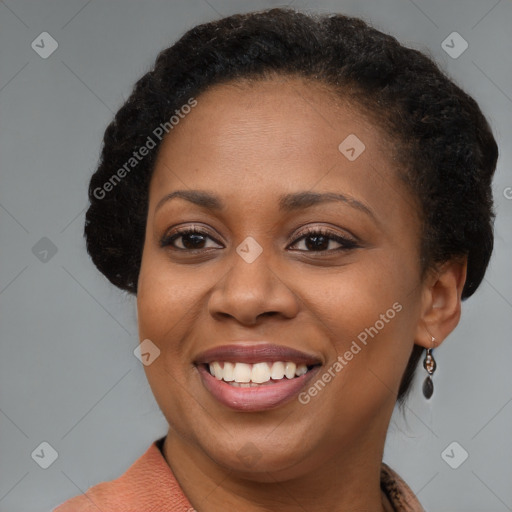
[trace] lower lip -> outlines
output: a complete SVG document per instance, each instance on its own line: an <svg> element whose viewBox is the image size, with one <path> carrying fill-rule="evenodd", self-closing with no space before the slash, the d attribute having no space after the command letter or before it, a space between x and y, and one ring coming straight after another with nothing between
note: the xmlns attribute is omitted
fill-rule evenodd
<svg viewBox="0 0 512 512"><path fill-rule="evenodd" d="M301 376L290 379L284 378L272 384L264 384L257 387L236 387L229 384L212 376L203 364L197 367L202 381L207 390L221 403L229 408L241 411L250 412L262 411L275 408L289 401L299 393L300 391L319 370L321 366L316 366L305 374Z"/></svg>

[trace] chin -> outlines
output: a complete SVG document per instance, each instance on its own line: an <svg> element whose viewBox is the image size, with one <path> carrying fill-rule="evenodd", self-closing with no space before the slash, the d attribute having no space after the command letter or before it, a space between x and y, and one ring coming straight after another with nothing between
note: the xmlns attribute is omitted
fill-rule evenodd
<svg viewBox="0 0 512 512"><path fill-rule="evenodd" d="M304 440L308 437L301 434L295 441L288 436L280 436L265 438L269 431L265 428L265 433L251 441L250 435L242 438L234 438L228 435L226 440L218 439L213 442L207 442L203 445L202 449L214 463L226 470L234 472L241 478L247 480L270 483L292 479L311 471L312 462L311 455L313 448L308 446Z"/></svg>

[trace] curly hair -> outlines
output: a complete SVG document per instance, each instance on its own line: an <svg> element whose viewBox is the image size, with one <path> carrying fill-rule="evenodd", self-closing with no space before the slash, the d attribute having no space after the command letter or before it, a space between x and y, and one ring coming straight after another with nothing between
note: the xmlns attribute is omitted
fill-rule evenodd
<svg viewBox="0 0 512 512"><path fill-rule="evenodd" d="M396 39L373 28L360 19L338 14L324 15L303 13L292 9L274 9L230 16L192 28L170 47L160 52L152 69L136 82L132 92L105 131L99 166L91 177L84 233L88 252L97 267L116 287L136 295L144 240L148 203L148 188L161 140L156 143L157 147L136 163L137 167L108 189L105 185L148 140L155 128L165 123L185 104L215 84L282 76L295 76L322 83L353 102L392 137L394 156L399 162L397 173L410 190L421 216L421 272L456 257L467 257L467 277L462 294L462 300L472 295L483 279L492 252L494 214L491 184L498 156L498 149L489 125L476 102L444 74L431 59L419 51L402 46ZM403 404L422 351L420 346L414 345L396 400Z"/></svg>

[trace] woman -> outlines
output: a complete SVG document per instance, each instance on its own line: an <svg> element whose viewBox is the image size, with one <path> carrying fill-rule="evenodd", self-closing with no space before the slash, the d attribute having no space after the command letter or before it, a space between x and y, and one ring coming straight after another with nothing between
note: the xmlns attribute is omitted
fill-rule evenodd
<svg viewBox="0 0 512 512"><path fill-rule="evenodd" d="M460 321L461 301L472 295L482 281L493 247L491 182L497 159L497 144L477 103L452 82L427 57L358 20L341 15L313 16L281 8L220 19L194 28L158 56L154 68L141 78L105 133L102 159L90 182L85 231L88 251L99 270L116 286L136 295L141 357L150 386L170 428L166 436L158 440L117 480L101 483L55 509L59 511L269 511L423 511L408 485L382 459L387 429L396 400L403 404L422 353L425 370L425 400L433 394L434 351Z"/></svg>

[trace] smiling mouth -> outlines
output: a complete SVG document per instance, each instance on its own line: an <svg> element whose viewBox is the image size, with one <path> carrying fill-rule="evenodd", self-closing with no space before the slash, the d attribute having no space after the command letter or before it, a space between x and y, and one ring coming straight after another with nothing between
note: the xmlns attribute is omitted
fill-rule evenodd
<svg viewBox="0 0 512 512"><path fill-rule="evenodd" d="M254 363L212 361L214 362L204 365L205 369L214 377L234 387L240 387L244 388L275 384L287 380L295 379L304 375L319 365L307 365L303 363L299 364L289 361L260 362Z"/></svg>
<svg viewBox="0 0 512 512"><path fill-rule="evenodd" d="M203 386L216 401L232 410L247 412L253 412L269 410L290 402L314 377L319 371L324 361L322 356L298 350L292 347L264 342L238 342L211 348L197 355L193 361L198 371Z"/></svg>

